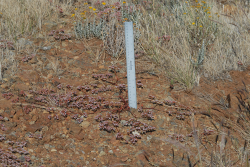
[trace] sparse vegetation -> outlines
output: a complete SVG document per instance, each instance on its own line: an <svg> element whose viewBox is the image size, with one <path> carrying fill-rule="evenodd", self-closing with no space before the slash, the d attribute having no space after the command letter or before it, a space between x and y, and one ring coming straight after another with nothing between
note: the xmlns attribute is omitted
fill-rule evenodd
<svg viewBox="0 0 250 167"><path fill-rule="evenodd" d="M228 1L226 5L214 0L203 1L199 0L134 0L122 1L118 0L104 1L94 0L90 1L80 0L1 0L0 5L0 75L2 100L12 104L12 108L0 112L0 142L5 146L0 148L0 163L4 166L33 166L35 158L28 155L33 149L23 149L35 142L40 143L51 142L52 138L47 132L38 125L28 129L27 133L19 138L12 137L15 132L9 131L14 127L18 126L14 119L26 125L16 131L27 131L26 126L33 125L37 120L42 119L50 126L68 126L72 134L81 140L87 137L79 135L91 129L86 121L90 117L100 126L92 126L101 131L101 137L108 135L112 136L112 141L124 144L130 144L132 148L151 139L157 130L161 129L164 123L162 116L186 126L176 130L167 132L168 139L157 138L172 145L171 162L177 166L180 165L180 160L175 157L174 147L184 150L183 158L189 166L248 166L248 144L250 140L249 125L249 91L243 81L244 88L237 92L238 109L224 119L217 115L212 110L221 111L212 107L207 111L198 111L201 107L191 107L183 105L171 98L157 100L157 96L149 95L145 98L144 89L148 90L147 82L152 82L143 78L136 82L137 88L140 92L139 108L134 110L129 107L126 82L126 72L115 65L124 60L126 55L124 22L133 21L134 32L135 58L145 57L137 61L148 61L158 67L164 78L169 79L169 83L160 86L162 92L169 87L170 92L174 92L178 84L188 92L199 86L201 76L213 81L226 78L221 77L225 71L238 70L245 70L250 64L250 49L249 0L244 5L242 1ZM89 83L82 83L77 86L61 81L90 76ZM226 112L232 107L231 103L232 97L229 93L226 99L219 100L219 104ZM108 55L112 61L109 67L109 73L101 73L107 65L99 64ZM150 165L159 166L160 161L155 165L147 152L143 149L142 154ZM91 49L88 44L92 40L98 40L97 45L103 49ZM97 56L90 62L82 58L88 54ZM199 125L195 121L199 119L209 119L210 124L203 122ZM20 69L26 65L33 69L32 73L24 73L32 70ZM128 164L132 160L125 157L121 159ZM158 85L157 81L152 79L154 90ZM84 154L83 162L88 166L89 162ZM96 64L95 72L90 74L93 64ZM229 131L240 134L242 136L232 136ZM24 75L31 75L32 79L25 79ZM176 123L168 120L172 126L177 127ZM54 77L59 77L55 82L50 81ZM35 39L40 39L39 44L34 43ZM58 56L64 52L71 55ZM154 126L158 120L163 122ZM157 74L146 71L152 76ZM91 141L94 138L87 136ZM83 67L88 68L87 73ZM18 81L18 86L13 84ZM63 49L67 47L71 50Z"/></svg>

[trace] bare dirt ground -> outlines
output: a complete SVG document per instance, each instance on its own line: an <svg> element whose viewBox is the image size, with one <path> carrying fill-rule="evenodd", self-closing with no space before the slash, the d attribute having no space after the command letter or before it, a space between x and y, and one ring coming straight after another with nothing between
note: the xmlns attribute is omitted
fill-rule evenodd
<svg viewBox="0 0 250 167"><path fill-rule="evenodd" d="M102 41L95 39L88 41L77 40L73 38L63 41L57 40L52 36L46 37L42 35L35 39L31 37L23 40L27 42L22 52L18 53L19 64L18 71L15 77L9 77L9 71L5 72L1 86L0 107L0 123L1 127L0 136L1 158L6 157L1 166L21 165L45 167L54 166L86 166L90 167L103 166L197 166L201 159L204 166L212 161L218 166L220 162L233 164L233 166L239 166L247 163L240 158L240 150L246 149L246 144L242 132L234 129L237 124L241 130L237 113L239 104L237 91L244 88L243 81L247 88L250 83L249 68L244 71L233 71L224 74L226 79L213 81L202 77L199 85L190 91L185 91L181 85L174 83L172 89L169 81L161 70L153 64L143 55L136 59L137 100L138 110L129 110L125 88L127 83L126 72L126 61L124 55L118 60L102 51ZM50 26L54 23L46 23L43 28L47 30L48 34L53 30L61 30L59 26ZM65 27L65 33L71 27Z"/></svg>

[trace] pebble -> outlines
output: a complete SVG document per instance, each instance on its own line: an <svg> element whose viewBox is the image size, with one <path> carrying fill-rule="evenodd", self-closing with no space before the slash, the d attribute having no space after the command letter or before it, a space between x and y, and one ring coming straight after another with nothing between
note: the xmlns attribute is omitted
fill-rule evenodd
<svg viewBox="0 0 250 167"><path fill-rule="evenodd" d="M150 141L152 138L152 136L150 135L147 136L147 141Z"/></svg>
<svg viewBox="0 0 250 167"><path fill-rule="evenodd" d="M126 120L122 120L120 121L122 126L123 126L128 122Z"/></svg>
<svg viewBox="0 0 250 167"><path fill-rule="evenodd" d="M44 146L47 150L49 148L49 144L45 144Z"/></svg>
<svg viewBox="0 0 250 167"><path fill-rule="evenodd" d="M51 46L47 46L49 47L42 47L42 50L46 51L51 49Z"/></svg>
<svg viewBox="0 0 250 167"><path fill-rule="evenodd" d="M24 156L25 155L20 156L19 159L23 162L27 161L26 160Z"/></svg>
<svg viewBox="0 0 250 167"><path fill-rule="evenodd" d="M35 124L35 121L30 121L29 124L31 125Z"/></svg>
<svg viewBox="0 0 250 167"><path fill-rule="evenodd" d="M45 126L41 129L46 132L47 130L48 132L48 127L46 126Z"/></svg>
<svg viewBox="0 0 250 167"><path fill-rule="evenodd" d="M36 158L33 154L31 157L32 160L35 160Z"/></svg>
<svg viewBox="0 0 250 167"><path fill-rule="evenodd" d="M79 125L84 128L85 128L89 127L90 123L91 122L85 121L84 121Z"/></svg>
<svg viewBox="0 0 250 167"><path fill-rule="evenodd" d="M99 155L99 156L103 156L107 154L103 151L101 151Z"/></svg>
<svg viewBox="0 0 250 167"><path fill-rule="evenodd" d="M103 147L98 147L98 151L100 152L104 150Z"/></svg>

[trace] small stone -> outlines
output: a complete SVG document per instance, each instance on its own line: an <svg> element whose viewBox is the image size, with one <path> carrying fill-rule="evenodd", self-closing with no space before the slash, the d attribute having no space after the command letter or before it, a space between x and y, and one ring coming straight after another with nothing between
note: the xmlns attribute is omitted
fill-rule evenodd
<svg viewBox="0 0 250 167"><path fill-rule="evenodd" d="M175 101L171 96L167 96L169 97L165 98L165 100L170 101Z"/></svg>
<svg viewBox="0 0 250 167"><path fill-rule="evenodd" d="M152 138L152 136L150 135L147 136L147 141L150 141Z"/></svg>
<svg viewBox="0 0 250 167"><path fill-rule="evenodd" d="M90 123L91 122L85 121L84 121L79 125L84 128L85 128L89 127Z"/></svg>
<svg viewBox="0 0 250 167"><path fill-rule="evenodd" d="M93 137L90 135L88 135L89 140L93 140Z"/></svg>
<svg viewBox="0 0 250 167"><path fill-rule="evenodd" d="M126 162L128 159L128 155L124 155L126 156L121 157L121 161Z"/></svg>
<svg viewBox="0 0 250 167"><path fill-rule="evenodd" d="M47 79L51 79L53 76L51 73L47 75Z"/></svg>
<svg viewBox="0 0 250 167"><path fill-rule="evenodd" d="M120 122L123 127L127 122L126 120L121 120Z"/></svg>
<svg viewBox="0 0 250 167"><path fill-rule="evenodd" d="M1 88L6 89L8 89L8 85L7 84L3 84L2 83Z"/></svg>
<svg viewBox="0 0 250 167"><path fill-rule="evenodd" d="M49 148L49 144L45 144L44 146L47 150Z"/></svg>
<svg viewBox="0 0 250 167"><path fill-rule="evenodd" d="M8 82L8 79L6 78L1 79L6 82Z"/></svg>
<svg viewBox="0 0 250 167"><path fill-rule="evenodd" d="M62 41L62 47L66 47L68 44L64 41Z"/></svg>
<svg viewBox="0 0 250 167"><path fill-rule="evenodd" d="M29 124L31 125L35 124L35 121L30 121Z"/></svg>
<svg viewBox="0 0 250 167"><path fill-rule="evenodd" d="M29 63L34 64L38 63L37 57L33 57L29 62Z"/></svg>
<svg viewBox="0 0 250 167"><path fill-rule="evenodd" d="M80 124L76 124L72 122L72 124L71 122L69 129L70 127L70 132L72 135L76 135L80 133L82 129L79 125Z"/></svg>
<svg viewBox="0 0 250 167"><path fill-rule="evenodd" d="M45 114L49 114L49 112L45 110L42 112Z"/></svg>
<svg viewBox="0 0 250 167"><path fill-rule="evenodd" d="M113 151L111 150L107 151L111 154L113 154Z"/></svg>
<svg viewBox="0 0 250 167"><path fill-rule="evenodd" d="M101 151L99 155L99 156L103 156L107 154L103 151Z"/></svg>
<svg viewBox="0 0 250 167"><path fill-rule="evenodd" d="M57 152L57 150L55 149L51 149L51 152Z"/></svg>
<svg viewBox="0 0 250 167"><path fill-rule="evenodd" d="M33 95L28 93L26 93L27 98L30 99L34 96Z"/></svg>
<svg viewBox="0 0 250 167"><path fill-rule="evenodd" d="M32 160L35 160L36 158L33 154L31 157Z"/></svg>
<svg viewBox="0 0 250 167"><path fill-rule="evenodd" d="M66 138L66 135L64 134L62 134L62 138Z"/></svg>
<svg viewBox="0 0 250 167"><path fill-rule="evenodd" d="M41 129L45 132L48 131L48 127L46 126L45 126Z"/></svg>
<svg viewBox="0 0 250 167"><path fill-rule="evenodd" d="M104 68L104 65L100 65L99 68L102 69Z"/></svg>
<svg viewBox="0 0 250 167"><path fill-rule="evenodd" d="M76 56L72 59L76 60L79 59L79 56Z"/></svg>
<svg viewBox="0 0 250 167"><path fill-rule="evenodd" d="M49 47L42 47L42 50L46 51L51 49L51 46L47 46Z"/></svg>
<svg viewBox="0 0 250 167"><path fill-rule="evenodd" d="M40 148L38 148L34 151L37 153L41 153L42 149L43 148L38 147Z"/></svg>
<svg viewBox="0 0 250 167"><path fill-rule="evenodd" d="M8 121L10 120L6 117L4 117L4 121Z"/></svg>
<svg viewBox="0 0 250 167"><path fill-rule="evenodd" d="M52 135L50 136L51 140L55 139L55 135Z"/></svg>
<svg viewBox="0 0 250 167"><path fill-rule="evenodd" d="M140 135L140 133L139 132L135 130L135 131L132 132L133 135Z"/></svg>
<svg viewBox="0 0 250 167"><path fill-rule="evenodd" d="M27 161L26 160L24 156L25 155L20 156L19 159L23 162Z"/></svg>

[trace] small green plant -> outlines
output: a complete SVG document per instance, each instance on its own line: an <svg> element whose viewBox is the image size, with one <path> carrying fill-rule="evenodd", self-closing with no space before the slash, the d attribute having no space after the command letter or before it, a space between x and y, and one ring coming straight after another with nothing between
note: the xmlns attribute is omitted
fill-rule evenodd
<svg viewBox="0 0 250 167"><path fill-rule="evenodd" d="M105 23L106 24L104 19L100 19L99 22L96 16L98 14L96 13L97 9L92 7L93 6L85 6L89 4L85 3L84 2L84 7L81 9L80 9L76 7L74 13L70 16L75 20L74 23L74 31L77 39L85 38L88 39L94 38L103 39L106 37L106 33L102 30L104 30Z"/></svg>
<svg viewBox="0 0 250 167"><path fill-rule="evenodd" d="M85 23L83 23L80 21L76 22L74 28L76 37L79 38L84 38L89 39L94 38L94 37L99 39L103 39L105 38L107 34L104 31L105 22L106 21L102 20L98 22L100 23L96 24L96 23L95 17L92 23L87 18Z"/></svg>
<svg viewBox="0 0 250 167"><path fill-rule="evenodd" d="M220 16L218 15L216 16L217 12L213 15L211 12L211 7L204 1L200 2L196 0L194 4L192 5L188 3L184 3L183 11L184 19L187 18L191 18L191 22L186 23L188 40L190 44L193 49L193 55L197 54L198 51L200 55L204 50L202 48L200 53L200 46L202 47L206 47L214 42L218 34L218 23L213 20L213 19L217 19L215 18ZM201 45L205 44L202 46Z"/></svg>
<svg viewBox="0 0 250 167"><path fill-rule="evenodd" d="M197 57L198 57L195 63L193 59L192 61L192 59L190 56L190 60L192 64L196 67L200 66L203 62L205 54L205 41L204 43L205 40L204 38L201 49L199 49L199 53Z"/></svg>

